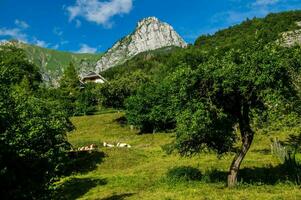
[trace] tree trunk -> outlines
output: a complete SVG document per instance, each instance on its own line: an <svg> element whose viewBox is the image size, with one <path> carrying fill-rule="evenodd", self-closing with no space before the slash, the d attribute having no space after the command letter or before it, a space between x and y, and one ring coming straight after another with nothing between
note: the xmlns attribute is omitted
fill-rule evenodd
<svg viewBox="0 0 301 200"><path fill-rule="evenodd" d="M242 116L239 121L239 126L241 134L242 141L242 145L241 149L236 155L233 160L231 165L230 168L228 176L228 187L232 187L236 185L237 181L238 172L240 168L240 166L252 143L253 139L254 133L251 128L249 123L248 110L249 112L248 107L244 107L243 111Z"/></svg>

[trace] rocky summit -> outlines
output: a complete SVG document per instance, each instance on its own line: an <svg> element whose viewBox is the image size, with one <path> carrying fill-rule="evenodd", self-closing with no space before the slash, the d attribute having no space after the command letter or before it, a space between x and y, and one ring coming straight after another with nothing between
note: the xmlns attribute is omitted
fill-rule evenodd
<svg viewBox="0 0 301 200"><path fill-rule="evenodd" d="M173 28L173 27L166 23L161 21L154 17L149 17L140 21L137 26L134 32L116 43L111 49L110 48L97 63L96 66L96 71L99 72L104 71L110 68L123 63L127 60L140 53L143 52L169 46L186 47L187 45L186 43Z"/></svg>

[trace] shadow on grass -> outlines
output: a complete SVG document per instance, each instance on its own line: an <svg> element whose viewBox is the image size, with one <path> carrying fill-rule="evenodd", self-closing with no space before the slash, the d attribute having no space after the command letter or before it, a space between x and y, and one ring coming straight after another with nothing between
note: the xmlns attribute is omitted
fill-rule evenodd
<svg viewBox="0 0 301 200"><path fill-rule="evenodd" d="M271 154L271 150L269 149L260 149L256 150L252 150L252 152L257 153L259 153L265 155L270 155Z"/></svg>
<svg viewBox="0 0 301 200"><path fill-rule="evenodd" d="M95 169L96 169L97 165L100 164L105 156L106 155L102 152L95 151L93 152L79 151L81 152L70 152L68 156L68 159L65 164L64 169L63 175L65 175L67 176L73 173L86 173Z"/></svg>
<svg viewBox="0 0 301 200"><path fill-rule="evenodd" d="M133 193L127 193L123 194L113 195L112 196L101 199L102 200L124 200L124 199L133 195L135 194Z"/></svg>
<svg viewBox="0 0 301 200"><path fill-rule="evenodd" d="M179 167L175 167L169 170L168 171L166 175L169 180L174 181L192 181L201 180L202 178L202 174L199 169L193 167L187 166L181 166Z"/></svg>
<svg viewBox="0 0 301 200"><path fill-rule="evenodd" d="M273 185L280 182L289 182L296 183L295 180L295 175L291 173L289 173L289 171L285 165L281 164L282 165L274 166L260 167L248 168L244 168L239 171L238 178L238 182L242 183L253 184L260 184ZM228 173L229 172L225 171L212 170L205 172L205 173L202 179L203 181L211 183L221 182L225 182L226 184Z"/></svg>
<svg viewBox="0 0 301 200"><path fill-rule="evenodd" d="M118 123L119 125L123 127L127 125L128 121L127 123L127 120L125 116L121 116L123 117L120 117L114 120L114 122Z"/></svg>
<svg viewBox="0 0 301 200"><path fill-rule="evenodd" d="M54 199L65 200L71 200L79 198L89 191L91 189L97 186L107 184L107 181L104 179L99 179L81 178L72 178L57 187L55 191Z"/></svg>

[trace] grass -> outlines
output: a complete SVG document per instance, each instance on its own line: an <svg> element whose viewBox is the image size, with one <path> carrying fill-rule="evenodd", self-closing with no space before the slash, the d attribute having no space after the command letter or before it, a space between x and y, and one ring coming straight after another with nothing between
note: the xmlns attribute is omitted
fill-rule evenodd
<svg viewBox="0 0 301 200"><path fill-rule="evenodd" d="M238 187L231 189L225 187L227 171L234 155L226 155L219 159L212 153L204 153L191 158L181 157L176 154L166 155L161 147L171 141L175 135L171 133L165 133L138 135L136 130L131 130L129 126L118 124L118 119L122 117L124 113L107 113L105 114L71 118L77 129L68 135L68 140L76 147L92 144L97 144L100 151L104 153L104 157L98 160L96 166L88 170L75 173L70 176L63 178L57 183L58 191L57 198L66 199L91 199L110 200L115 199L119 200L126 199L161 199L165 200L172 199L232 199L251 199L301 199L301 192L300 187L289 181L282 173L279 161L270 154L270 140L277 136L280 140L286 138L286 133L257 134L253 146L243 162ZM121 142L128 143L133 147L129 149L109 148L101 147L104 141L108 143L116 143ZM186 176L181 179L181 175ZM198 178L188 178L196 176Z"/></svg>

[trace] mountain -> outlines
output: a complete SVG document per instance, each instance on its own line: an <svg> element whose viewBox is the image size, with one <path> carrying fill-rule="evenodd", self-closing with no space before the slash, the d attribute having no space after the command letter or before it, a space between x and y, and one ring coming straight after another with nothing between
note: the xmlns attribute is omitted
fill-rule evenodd
<svg viewBox="0 0 301 200"><path fill-rule="evenodd" d="M45 48L16 41L11 41L1 44L4 45L13 45L18 47L24 50L29 60L38 66L40 69L44 82L49 85L57 86L59 78L63 75L64 69L68 66L70 62L74 63L78 71L80 76L82 76L90 71L94 71L97 61L101 58L102 54L81 54L69 52L59 51Z"/></svg>
<svg viewBox="0 0 301 200"><path fill-rule="evenodd" d="M96 67L96 71L99 72L104 71L110 68L123 63L139 53L157 49L170 46L183 47L183 48L187 46L186 42L176 33L173 27L166 23L160 21L154 17L149 17L140 21L137 26L133 33L125 37L116 43L112 48L107 51L97 63Z"/></svg>
<svg viewBox="0 0 301 200"><path fill-rule="evenodd" d="M241 23L219 31L211 35L203 35L197 38L194 45L191 45L187 48L170 49L166 48L141 53L128 60L124 63L104 71L100 73L109 80L116 79L120 77L127 76L137 71L141 71L149 75L161 75L168 74L175 70L179 65L180 67L183 60L193 68L196 68L199 64L205 60L204 55L219 52L223 54L231 49L243 49L253 41L257 41L261 44L266 45L270 43L279 43L283 46L291 46L295 43L301 45L301 11L287 11L289 12L276 13L270 14L263 18L248 19Z"/></svg>
<svg viewBox="0 0 301 200"><path fill-rule="evenodd" d="M166 64L174 52L181 52L183 47L188 46L185 42L174 30L171 26L166 23L160 21L154 17L150 17L140 21L133 33L123 38L104 54L79 54L48 49L15 41L8 42L24 49L29 59L40 67L45 82L52 85L57 85L58 81L69 62L73 62L77 68L81 76L90 71L97 71L109 79L138 70L142 70L147 73L159 73L154 69L161 64ZM265 44L272 42L279 41L286 46L290 46L295 43L301 44L301 11L290 11L286 12L269 14L264 18L259 18L249 19L239 24L219 31L211 35L203 35L199 37L191 47L208 52L218 50L222 53L232 48L243 48L247 45L246 41L257 40Z"/></svg>

